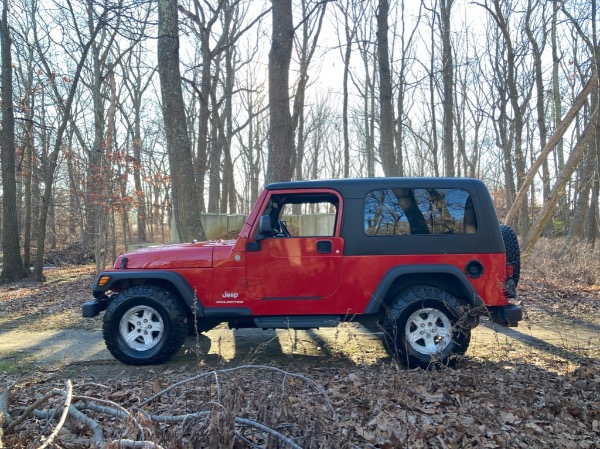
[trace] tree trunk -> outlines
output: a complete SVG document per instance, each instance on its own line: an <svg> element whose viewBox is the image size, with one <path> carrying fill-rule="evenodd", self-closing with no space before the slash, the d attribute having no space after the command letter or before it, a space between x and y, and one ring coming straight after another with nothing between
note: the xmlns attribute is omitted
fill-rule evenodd
<svg viewBox="0 0 600 449"><path fill-rule="evenodd" d="M172 197L176 227L180 241L187 242L197 239L205 240L205 235L200 219L198 205L198 198L192 161L191 144L187 128L179 65L179 49L177 0L159 0L158 11L158 41L157 50L163 114L171 174Z"/></svg>
<svg viewBox="0 0 600 449"><path fill-rule="evenodd" d="M545 46L545 30L542 30L543 37L541 47L535 38L531 25L531 16L533 12L532 0L529 0L526 14L525 29L527 36L532 48L534 60L536 99L537 122L539 135L540 147L544 148L547 142L546 112L544 101L545 89L543 77L542 56L543 50ZM542 161L542 172L543 198L546 198L550 192L550 179L549 168L547 158ZM550 226L546 229L546 233L550 233L552 226ZM533 191L531 196L533 204L535 198Z"/></svg>
<svg viewBox="0 0 600 449"><path fill-rule="evenodd" d="M24 157L25 166L24 221L23 225L24 231L23 265L26 269L30 269L31 261L32 219L32 196L33 172L35 165L35 145L33 123L33 118L34 102L35 96L31 95L27 117L29 120L25 126L25 134ZM30 90L33 86L29 82Z"/></svg>
<svg viewBox="0 0 600 449"><path fill-rule="evenodd" d="M435 103L435 75L436 71L435 64L435 33L434 29L435 21L435 15L433 15L431 26L431 32L430 49L431 53L429 73L429 84L430 106L432 133L432 140L431 145L433 160L434 175L439 177L438 150L437 121L437 115L436 113L437 107Z"/></svg>
<svg viewBox="0 0 600 449"><path fill-rule="evenodd" d="M590 142L595 137L598 114L597 108L590 117L589 122L579 138L575 147L572 151L564 168L558 175L554 186L542 209L538 218L531 228L525 239L522 253L524 257L527 257L540 237L543 230L546 224L551 217L560 195L570 177L581 161Z"/></svg>
<svg viewBox="0 0 600 449"><path fill-rule="evenodd" d="M2 102L1 106L2 116L1 148L0 152L2 177L2 236L3 260L0 282L13 282L27 277L28 273L23 266L19 244L19 234L16 201L16 178L15 169L16 165L15 124L13 101L13 74L11 48L12 43L8 21L8 0L3 0L2 16L0 26L0 46L2 66L1 70L2 88Z"/></svg>
<svg viewBox="0 0 600 449"><path fill-rule="evenodd" d="M586 218L585 229L585 241L594 248L598 234L598 227L599 223L598 219L599 213L600 183L600 134L598 130L600 127L600 114L597 119L595 142L595 148L592 148L592 151L595 151L595 157L596 161L595 174L592 189L592 196L589 210Z"/></svg>
<svg viewBox="0 0 600 449"><path fill-rule="evenodd" d="M348 80L350 69L350 60L352 52L352 41L354 38L356 28L350 30L348 23L347 11L344 15L345 25L346 46L343 59L344 66L343 75L343 93L342 116L343 127L344 149L344 169L343 174L344 178L349 178L350 160L349 126L348 114L349 102Z"/></svg>
<svg viewBox="0 0 600 449"><path fill-rule="evenodd" d="M559 0L553 0L553 9L551 23L552 60L552 95L553 101L552 120L554 125L554 129L557 129L561 121L562 115L562 99L560 89L559 73L560 65L560 61L558 44L557 25L558 12L560 8L559 4ZM559 172L564 168L564 154L563 141L561 137L555 149L555 157L557 161L557 166ZM563 195L559 201L559 210L563 223L566 223L568 218L567 205L567 198Z"/></svg>
<svg viewBox="0 0 600 449"><path fill-rule="evenodd" d="M141 167L142 161L141 152L142 148L141 127L141 108L139 104L134 107L134 123L133 148L134 158L133 169L135 192L135 200L137 203L137 243L143 243L148 241L147 230L147 212L145 194L142 184Z"/></svg>
<svg viewBox="0 0 600 449"><path fill-rule="evenodd" d="M442 0L440 4L441 30L442 37L443 91L443 140L442 145L444 154L445 168L445 176L451 177L455 176L454 158L453 125L454 95L453 91L454 83L454 67L452 54L450 21L451 11L454 0Z"/></svg>
<svg viewBox="0 0 600 449"><path fill-rule="evenodd" d="M380 0L377 13L377 42L378 50L377 50L379 73L380 89L379 93L380 105L380 155L382 167L386 176L398 176L398 171L394 148L394 114L392 102L392 90L390 66L389 62L388 31L389 0Z"/></svg>
<svg viewBox="0 0 600 449"><path fill-rule="evenodd" d="M201 39L200 39L202 62L201 80L199 100L200 105L199 110L198 125L196 170L200 196L200 212L206 211L204 196L205 179L208 168L208 145L209 139L210 103L209 98L211 87L211 57L209 45L209 30L205 28L201 28L200 33Z"/></svg>
<svg viewBox="0 0 600 449"><path fill-rule="evenodd" d="M293 43L294 30L293 25L292 4L291 0L272 0L272 40L269 55L269 76L270 136L266 179L267 183L278 181L291 181L293 170L294 139L289 96L289 72Z"/></svg>
<svg viewBox="0 0 600 449"><path fill-rule="evenodd" d="M590 151L594 154L596 163L593 172L592 170L593 182L591 192L591 201L585 225L585 239L593 248L598 232L598 212L600 196L600 132L597 131L600 126L600 113L597 117L595 143L590 146ZM600 70L600 43L598 35L598 15L597 0L592 0L592 9L591 20L593 29L592 37L594 56L597 71ZM600 89L596 89L594 93L592 104L592 111L600 107Z"/></svg>
<svg viewBox="0 0 600 449"><path fill-rule="evenodd" d="M208 166L209 170L209 187L208 210L209 213L218 213L221 187L221 167L222 141L219 137L218 115L213 113L211 123L211 142Z"/></svg>
<svg viewBox="0 0 600 449"><path fill-rule="evenodd" d="M543 161L562 138L569 126L575 118L579 110L585 103L587 97L598 85L598 75L595 71L586 85L574 101L572 106L558 126L556 130L543 149L523 181L520 189L505 219L505 223L510 226L514 226L516 221L518 212L526 198L527 190L533 181Z"/></svg>
<svg viewBox="0 0 600 449"><path fill-rule="evenodd" d="M88 168L86 183L86 193L85 204L86 222L84 233L84 243L90 247L95 247L98 230L97 223L103 216L100 210L102 199L102 190L107 187L103 171L105 126L105 110L102 89L104 82L103 66L106 61L102 58L100 44L93 41L91 48L92 81L90 88L92 97L94 124L94 136ZM91 10L87 13L91 16Z"/></svg>
<svg viewBox="0 0 600 449"><path fill-rule="evenodd" d="M77 90L81 76L81 72L93 42L94 42L102 25L98 25L92 32L89 40L84 46L74 74L71 81L68 96L61 111L62 115L59 126L56 132L56 137L52 151L48 156L44 174L44 190L41 199L39 224L38 243L35 264L33 272L33 277L40 281L44 280L43 272L43 268L45 248L45 241L48 219L53 195L52 193L54 177L58 164L58 157L63 144L64 134L70 121L75 94ZM37 37L37 31L34 27L34 35L38 53L45 71L45 75L50 78L53 72L50 67L39 44ZM59 97L56 86L52 85L56 96ZM99 18L98 23L103 23L104 15Z"/></svg>

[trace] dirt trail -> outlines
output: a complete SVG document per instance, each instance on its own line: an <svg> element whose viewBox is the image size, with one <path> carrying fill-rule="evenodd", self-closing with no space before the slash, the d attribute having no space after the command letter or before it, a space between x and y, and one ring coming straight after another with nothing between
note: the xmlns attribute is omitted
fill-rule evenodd
<svg viewBox="0 0 600 449"><path fill-rule="evenodd" d="M0 287L0 373L30 369L52 369L68 365L124 366L112 358L104 344L101 332L102 316L91 319L80 318L81 303L90 296L90 286L94 279L92 267L77 266L53 271L53 278L44 284L28 282ZM466 360L474 362L518 359L526 363L539 359L552 364L576 363L587 358L600 359L600 287L595 285L561 289L532 280L523 280L519 295L526 307L526 319L516 328L495 327L485 319L473 332ZM197 339L190 337L172 363L180 363L193 368L193 363L289 363L293 362L371 364L390 359L382 346L382 333L373 333L358 324L344 324L338 327L303 331L242 329L233 331L222 325Z"/></svg>
<svg viewBox="0 0 600 449"><path fill-rule="evenodd" d="M276 361L283 358L309 359L329 357L343 357L356 364L370 364L389 358L382 344L382 333L371 332L360 325L352 323L333 328L298 331L289 330L267 331L252 329L230 330L223 325L197 338L189 337L184 347L175 358L174 363L188 363L202 360L210 362L261 363ZM486 321L473 331L471 345L467 353L467 357L499 357L508 352L523 351L525 357L533 352L565 361L576 362L588 357L598 357L600 352L600 326L589 323L582 324L546 320L536 323L529 321L516 328L499 328ZM21 364L49 369L72 364L118 364L106 349L100 331L83 329L29 330L17 329L0 331L0 358L6 365Z"/></svg>

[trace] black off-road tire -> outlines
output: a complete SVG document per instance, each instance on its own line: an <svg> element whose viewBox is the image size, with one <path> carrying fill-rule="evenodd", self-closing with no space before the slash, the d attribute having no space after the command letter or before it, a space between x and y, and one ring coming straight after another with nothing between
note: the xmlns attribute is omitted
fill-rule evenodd
<svg viewBox="0 0 600 449"><path fill-rule="evenodd" d="M186 310L179 299L170 291L156 286L139 286L127 289L117 295L115 299L111 301L105 313L103 321L103 335L107 348L116 359L128 365L147 365L164 363L173 357L182 347L186 337L189 324L189 319ZM149 341L153 345L147 349L142 348L145 341ZM137 338L128 343L124 334Z"/></svg>
<svg viewBox="0 0 600 449"><path fill-rule="evenodd" d="M420 367L425 368L439 366L452 366L466 352L470 342L471 331L468 325L468 309L460 300L447 292L437 288L426 286L417 286L401 292L393 301L383 321L384 343L388 352L400 362L410 367ZM426 348L427 340L431 334L430 342L434 341L436 332L439 339L430 350ZM421 329L414 322L420 322L424 325ZM420 337L411 343L410 338L416 336ZM422 337L418 335L421 331L425 332ZM440 337L443 333L446 337Z"/></svg>
<svg viewBox="0 0 600 449"><path fill-rule="evenodd" d="M518 240L516 235L514 231L510 226L504 225L500 225L502 235L506 251L507 264L512 264L514 268L514 273L512 277L515 283L515 287L518 283L520 278L520 250Z"/></svg>

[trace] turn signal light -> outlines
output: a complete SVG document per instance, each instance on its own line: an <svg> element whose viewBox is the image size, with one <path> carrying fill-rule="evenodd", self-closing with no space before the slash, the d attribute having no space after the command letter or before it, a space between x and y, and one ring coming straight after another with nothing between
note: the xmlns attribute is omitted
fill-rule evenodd
<svg viewBox="0 0 600 449"><path fill-rule="evenodd" d="M109 279L109 276L104 276L100 278L98 282L98 285L101 287L105 286Z"/></svg>

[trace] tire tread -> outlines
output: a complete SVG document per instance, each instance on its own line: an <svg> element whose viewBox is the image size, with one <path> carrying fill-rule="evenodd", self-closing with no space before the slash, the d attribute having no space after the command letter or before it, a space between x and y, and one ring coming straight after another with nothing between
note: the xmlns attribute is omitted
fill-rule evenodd
<svg viewBox="0 0 600 449"><path fill-rule="evenodd" d="M520 249L518 241L516 234L513 229L509 226L505 225L500 225L501 232L505 247L506 253L507 263L512 264L514 268L513 279L516 285L518 284L520 277Z"/></svg>
<svg viewBox="0 0 600 449"><path fill-rule="evenodd" d="M187 314L181 303L170 291L160 287L152 286L139 286L129 288L118 294L116 298L110 302L109 306L105 313L103 321L103 338L110 353L118 360L129 365L145 365L160 364L169 360L179 352L186 338L188 326ZM114 320L121 320L120 309L126 302L137 298L149 298L157 302L166 312L170 322L168 326L169 330L163 336L164 341L160 341L161 349L152 356L144 358L130 356L122 350L119 344L119 336L115 329Z"/></svg>
<svg viewBox="0 0 600 449"><path fill-rule="evenodd" d="M453 326L467 311L463 309L464 305L457 298L445 291L434 287L426 286L417 286L401 292L391 304L383 321L384 345L390 354L401 362L406 363L409 367L416 366L426 368L434 364L452 365L457 358L465 354L470 342L470 329L464 325L455 331L451 344L453 348L450 354L436 360L425 355L413 355L397 338L403 336L404 329L397 323L404 315L408 315L416 304L437 301L442 303L446 309L457 316L450 316Z"/></svg>

